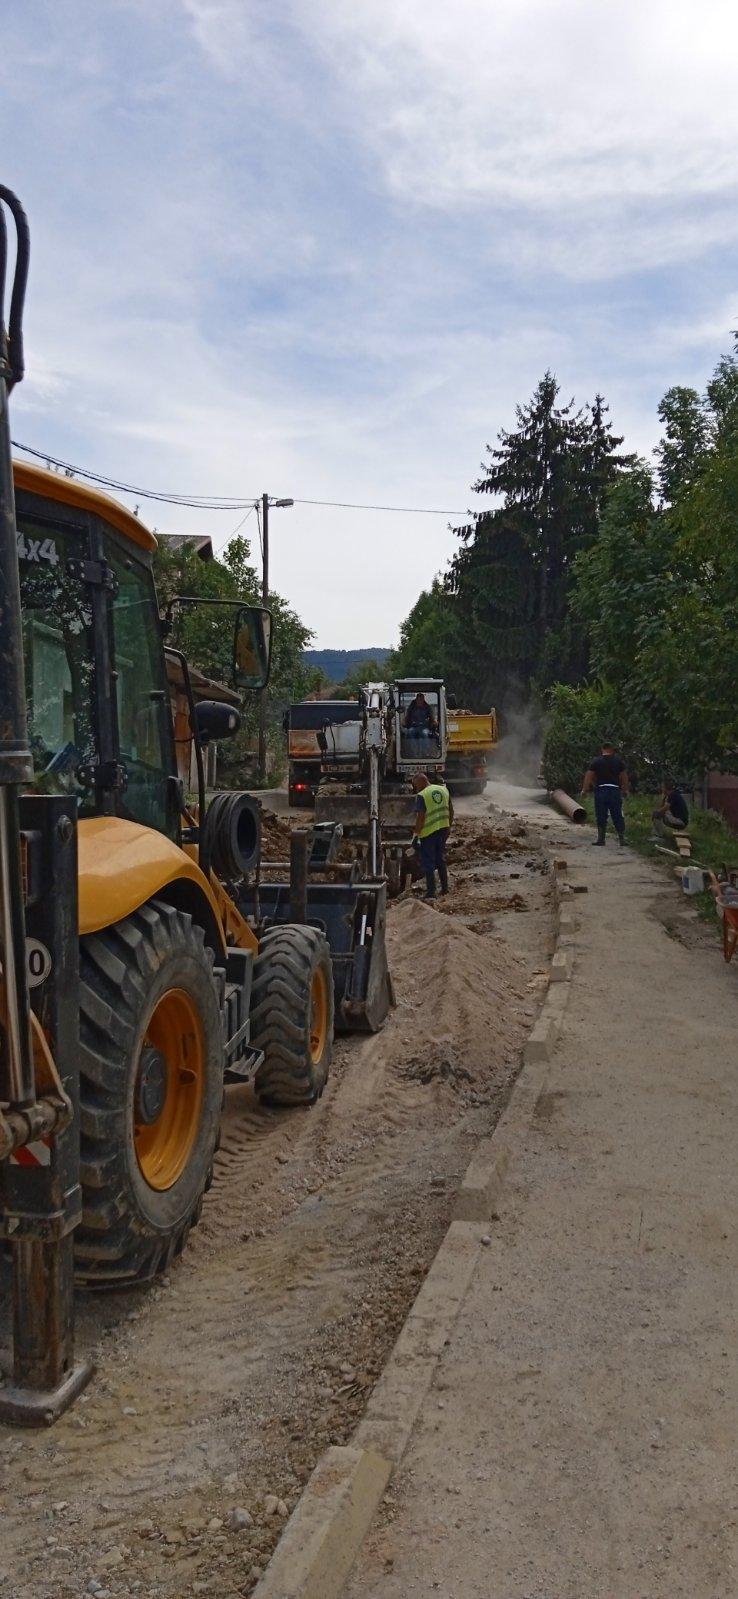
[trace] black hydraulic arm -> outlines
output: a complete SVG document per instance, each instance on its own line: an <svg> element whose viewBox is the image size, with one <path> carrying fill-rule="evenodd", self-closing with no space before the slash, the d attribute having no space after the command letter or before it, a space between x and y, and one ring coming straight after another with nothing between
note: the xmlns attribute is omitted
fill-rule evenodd
<svg viewBox="0 0 738 1599"><path fill-rule="evenodd" d="M35 1101L29 999L25 967L25 939L18 806L19 787L33 777L32 759L27 737L20 600L8 398L15 384L22 380L24 370L22 320L29 261L29 230L25 215L16 195L0 184L0 440L0 946L3 967L8 1097L14 1106L25 1109ZM16 254L7 330L4 314L8 253L8 238L4 205L15 222Z"/></svg>

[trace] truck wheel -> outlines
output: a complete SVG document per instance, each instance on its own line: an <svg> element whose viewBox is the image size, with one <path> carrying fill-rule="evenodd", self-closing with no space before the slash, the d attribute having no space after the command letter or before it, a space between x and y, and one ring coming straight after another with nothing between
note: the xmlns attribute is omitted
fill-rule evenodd
<svg viewBox="0 0 738 1599"><path fill-rule="evenodd" d="M82 1221L74 1234L77 1274L84 1282L117 1286L154 1277L180 1252L199 1214L217 1143L223 1090L224 1065L219 994L213 972L213 957L200 930L189 915L153 900L126 919L80 941L80 1057Z"/></svg>
<svg viewBox="0 0 738 1599"><path fill-rule="evenodd" d="M330 1066L334 1026L334 998L332 966L329 945L318 928L289 924L270 928L262 937L254 970L251 1011L251 1044L264 1052L264 1062L255 1075L255 1087L260 1098L281 1105L314 1102L323 1092Z"/></svg>

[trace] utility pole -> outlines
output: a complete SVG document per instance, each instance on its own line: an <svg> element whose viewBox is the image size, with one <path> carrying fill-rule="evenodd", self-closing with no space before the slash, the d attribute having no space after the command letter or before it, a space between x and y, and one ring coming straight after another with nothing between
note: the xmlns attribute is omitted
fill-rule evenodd
<svg viewBox="0 0 738 1599"><path fill-rule="evenodd" d="M262 530L262 606L268 609L269 591L269 496L264 492L261 502ZM267 757L266 734L266 688L261 690L259 705L258 759L259 765L259 780L262 785L266 783Z"/></svg>
<svg viewBox="0 0 738 1599"><path fill-rule="evenodd" d="M269 505L279 508L291 507L295 502L289 498L271 498L266 492L256 504L257 513L261 508L262 540L262 605L267 610L269 603ZM259 781L265 785L267 771L266 713L267 709L266 690L262 689L260 697L259 710L258 758Z"/></svg>

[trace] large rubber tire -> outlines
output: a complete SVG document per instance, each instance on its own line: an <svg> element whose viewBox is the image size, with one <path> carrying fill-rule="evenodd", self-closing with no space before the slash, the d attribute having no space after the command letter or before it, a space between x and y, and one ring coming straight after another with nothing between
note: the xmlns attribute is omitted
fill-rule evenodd
<svg viewBox="0 0 738 1599"><path fill-rule="evenodd" d="M255 1077L255 1088L260 1098L271 1103L285 1105L315 1102L323 1092L330 1066L334 1028L334 994L330 947L321 931L305 925L287 924L268 929L262 938L254 970L251 1009L251 1044L264 1052L264 1060Z"/></svg>
<svg viewBox="0 0 738 1599"><path fill-rule="evenodd" d="M117 1286L150 1279L163 1270L182 1249L192 1225L198 1220L217 1145L223 1092L224 1065L219 994L213 972L213 957L201 930L188 915L154 899L121 922L80 941L80 1056L82 1221L75 1233L75 1261L78 1277L89 1284ZM136 1127L141 1049L160 1040L165 1027L162 1050L166 1063L164 1108L154 1125Z"/></svg>

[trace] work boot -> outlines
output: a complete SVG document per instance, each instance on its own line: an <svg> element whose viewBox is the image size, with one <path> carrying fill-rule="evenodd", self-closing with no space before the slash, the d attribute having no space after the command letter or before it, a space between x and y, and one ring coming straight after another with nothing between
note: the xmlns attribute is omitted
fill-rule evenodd
<svg viewBox="0 0 738 1599"><path fill-rule="evenodd" d="M593 845L598 846L605 846L605 833L603 829L599 829L597 839L592 841Z"/></svg>
<svg viewBox="0 0 738 1599"><path fill-rule="evenodd" d="M624 831L618 834L619 844L620 847L624 847L626 843L625 835Z"/></svg>

